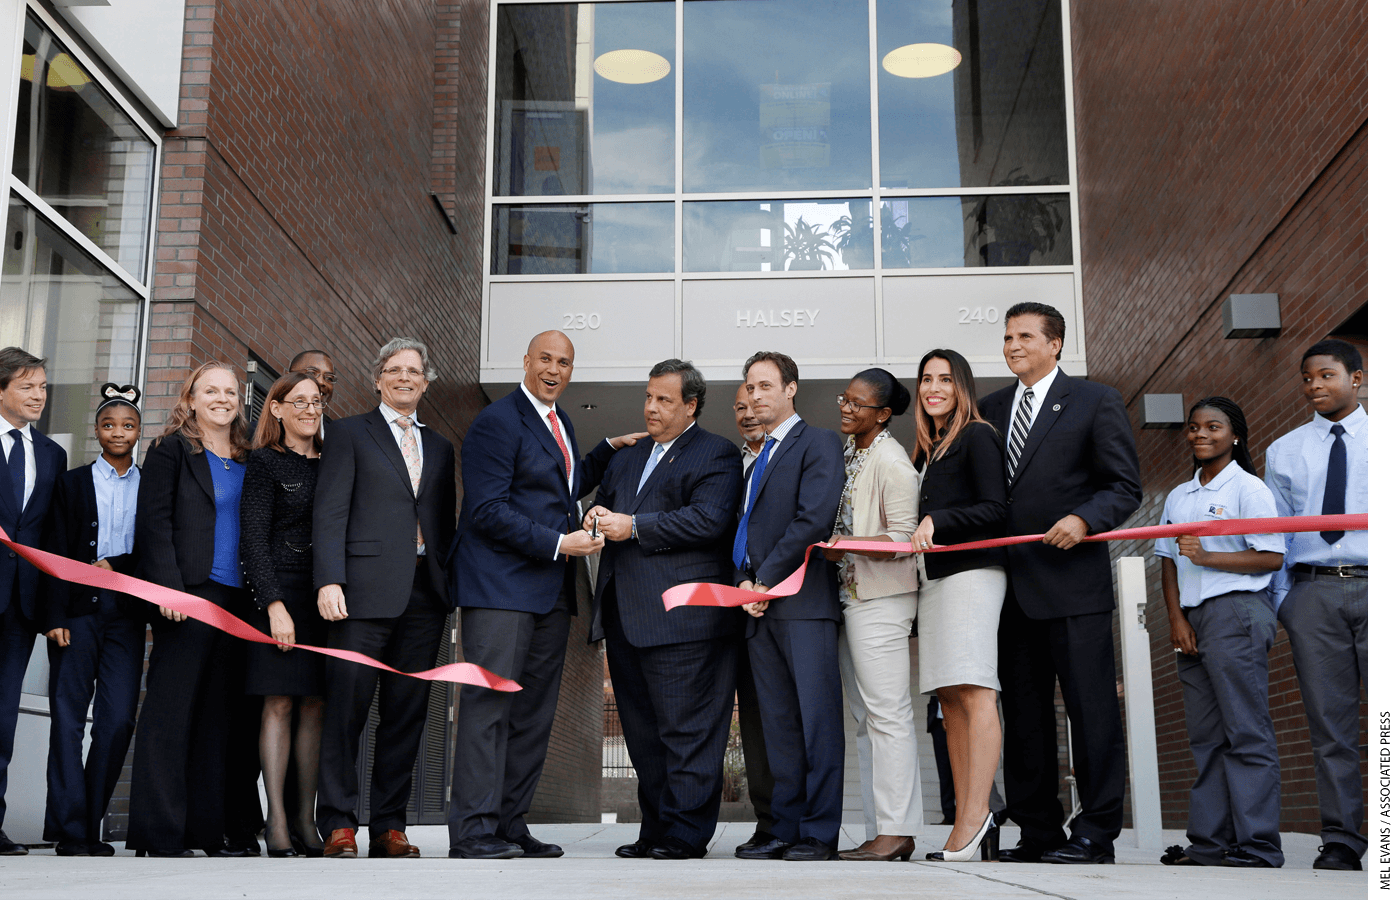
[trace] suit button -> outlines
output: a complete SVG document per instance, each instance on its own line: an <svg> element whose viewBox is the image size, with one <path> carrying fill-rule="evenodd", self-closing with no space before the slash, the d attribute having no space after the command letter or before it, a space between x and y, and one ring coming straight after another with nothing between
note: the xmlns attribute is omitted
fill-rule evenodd
<svg viewBox="0 0 1400 900"><path fill-rule="evenodd" d="M95 603L99 602L97 597L92 597L94 598L91 598L93 603Z"/></svg>
<svg viewBox="0 0 1400 900"><path fill-rule="evenodd" d="M98 522L95 521L91 523L91 527L98 527Z"/></svg>
<svg viewBox="0 0 1400 900"><path fill-rule="evenodd" d="M17 553L14 551L10 551L9 554L9 558L13 558L12 559L17 557Z"/></svg>
<svg viewBox="0 0 1400 900"><path fill-rule="evenodd" d="M90 544L90 546L94 546L96 545L96 541L91 541Z"/></svg>

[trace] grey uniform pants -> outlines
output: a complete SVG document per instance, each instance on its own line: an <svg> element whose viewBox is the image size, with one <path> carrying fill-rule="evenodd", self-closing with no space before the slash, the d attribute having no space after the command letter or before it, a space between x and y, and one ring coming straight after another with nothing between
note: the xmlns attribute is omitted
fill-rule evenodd
<svg viewBox="0 0 1400 900"><path fill-rule="evenodd" d="M1202 604L1184 611L1196 634L1198 655L1178 655L1178 669L1183 688L1188 738L1199 774L1191 790L1187 831L1189 856L1203 865L1217 865L1233 845L1278 867L1284 864L1280 841L1281 776L1275 733L1269 710L1268 654L1278 627L1271 601L1264 592L1232 592L1205 600Z"/></svg>
<svg viewBox="0 0 1400 900"><path fill-rule="evenodd" d="M1308 721L1314 756L1321 822L1321 841L1344 843L1360 855L1366 853L1367 839L1361 827L1366 815L1359 764L1360 686L1368 668L1367 579L1324 575L1300 575L1280 607L1279 617L1290 638L1299 685Z"/></svg>

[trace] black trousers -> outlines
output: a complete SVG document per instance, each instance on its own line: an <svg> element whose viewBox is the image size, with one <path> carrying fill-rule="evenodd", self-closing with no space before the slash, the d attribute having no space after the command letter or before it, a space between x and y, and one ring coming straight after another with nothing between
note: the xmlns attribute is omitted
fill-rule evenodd
<svg viewBox="0 0 1400 900"><path fill-rule="evenodd" d="M724 757L733 713L735 649L732 640L727 637L650 647L637 647L627 640L617 612L615 594L610 590L602 599L609 670L625 740L639 780L638 795L642 816L639 839L655 843L671 838L703 852L715 832L722 794Z"/></svg>
<svg viewBox="0 0 1400 900"><path fill-rule="evenodd" d="M772 834L773 829L772 800L774 779L769 765L756 687L745 639L740 635L735 640L735 682L739 715L741 740L745 766L747 792L756 816L756 830Z"/></svg>
<svg viewBox="0 0 1400 900"><path fill-rule="evenodd" d="M178 623L159 617L153 621L153 643L147 671L147 694L139 718L133 769L127 847L134 850L171 850L220 847L223 841L226 764L230 709L242 695L242 684L233 682L230 669L237 639L191 618ZM245 591L209 581L197 586L186 586L186 591L237 613L250 602Z"/></svg>
<svg viewBox="0 0 1400 900"><path fill-rule="evenodd" d="M0 826L3 825L6 807L5 802L9 763L13 757L15 735L18 719L20 697L25 674L35 641L34 625L21 614L19 594L9 585L0 585L0 591L10 591L8 607L0 614Z"/></svg>
<svg viewBox="0 0 1400 900"><path fill-rule="evenodd" d="M449 835L454 848L467 838L495 835L508 839L529 832L525 820L543 769L557 703L571 619L566 594L561 592L554 607L545 614L465 607L460 611L464 660L520 683L522 690L511 694L468 685L461 688L454 775L448 815Z"/></svg>
<svg viewBox="0 0 1400 900"><path fill-rule="evenodd" d="M379 722L376 733L370 788L369 837L374 838L390 830L404 831L413 771L425 723L431 682L385 673L365 665L327 658L327 691L320 759L316 822L319 833L326 840L336 828L358 829L359 780L356 769L357 753L377 686L379 690ZM426 565L418 565L409 602L402 616L389 619L346 619L330 623L326 642L330 648L357 651L404 672L421 671L435 666L447 613L431 585Z"/></svg>
<svg viewBox="0 0 1400 900"><path fill-rule="evenodd" d="M1122 830L1126 772L1125 742L1116 685L1111 612L1038 620L1027 618L1009 587L998 633L999 676L1005 731L1003 759L1007 808L1011 820L1021 827L1022 839L1045 845L1063 844L1064 807L1059 798L1060 773L1053 690L1058 679L1072 730L1073 767L1082 811L1071 824L1072 836L1083 837L1109 848Z"/></svg>
<svg viewBox="0 0 1400 900"><path fill-rule="evenodd" d="M89 844L101 841L101 823L124 764L135 725L145 649L146 622L124 609L108 591L101 592L98 611L69 621L70 643L66 649L48 641L50 669L49 693L51 718L47 778L47 798L43 836L46 841ZM84 762L83 741L89 703L93 711L90 746Z"/></svg>

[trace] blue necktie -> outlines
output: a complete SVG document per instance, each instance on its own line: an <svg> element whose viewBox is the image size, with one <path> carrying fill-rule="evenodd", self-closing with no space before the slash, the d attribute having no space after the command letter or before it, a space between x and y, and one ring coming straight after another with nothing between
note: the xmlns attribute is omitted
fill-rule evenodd
<svg viewBox="0 0 1400 900"><path fill-rule="evenodd" d="M770 437L766 439L764 446L749 472L749 494L747 503L736 533L733 551L733 560L736 568L743 570L748 554L747 542L749 520L769 457L771 449L776 442Z"/></svg>
<svg viewBox="0 0 1400 900"><path fill-rule="evenodd" d="M24 508L25 478L26 461L22 433L17 428L9 432L13 440L7 461L17 509L22 512Z"/></svg>
<svg viewBox="0 0 1400 900"><path fill-rule="evenodd" d="M1343 439L1345 428L1340 424L1335 424L1329 429L1334 438L1329 457L1321 511L1321 515L1345 514L1345 504L1347 465L1347 451ZM1328 545L1338 543L1343 535L1344 531L1324 531L1319 534Z"/></svg>
<svg viewBox="0 0 1400 900"><path fill-rule="evenodd" d="M658 464L664 453L664 447L660 444L656 444L647 462L638 484L637 493L639 494L642 488Z"/></svg>

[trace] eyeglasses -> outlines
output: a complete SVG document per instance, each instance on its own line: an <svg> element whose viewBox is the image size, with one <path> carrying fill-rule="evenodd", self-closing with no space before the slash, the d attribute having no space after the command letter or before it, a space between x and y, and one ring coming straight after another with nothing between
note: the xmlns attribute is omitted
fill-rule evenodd
<svg viewBox="0 0 1400 900"><path fill-rule="evenodd" d="M860 404L848 399L844 394L837 396L836 401L840 409L853 411L859 409L882 409L886 407L875 405L866 405Z"/></svg>
<svg viewBox="0 0 1400 900"><path fill-rule="evenodd" d="M424 376L423 370L413 367L405 367L396 366L387 368L382 371L382 375L393 378L401 375L406 374L414 378L420 378Z"/></svg>
<svg viewBox="0 0 1400 900"><path fill-rule="evenodd" d="M315 367L308 366L298 371L311 377L316 380L325 382L333 385L337 383L337 376L333 373L329 372L325 372Z"/></svg>
<svg viewBox="0 0 1400 900"><path fill-rule="evenodd" d="M311 406L318 410L322 410L326 408L328 404L324 401L320 399L309 400L301 399L293 401L281 401L290 405L299 410L304 410Z"/></svg>

